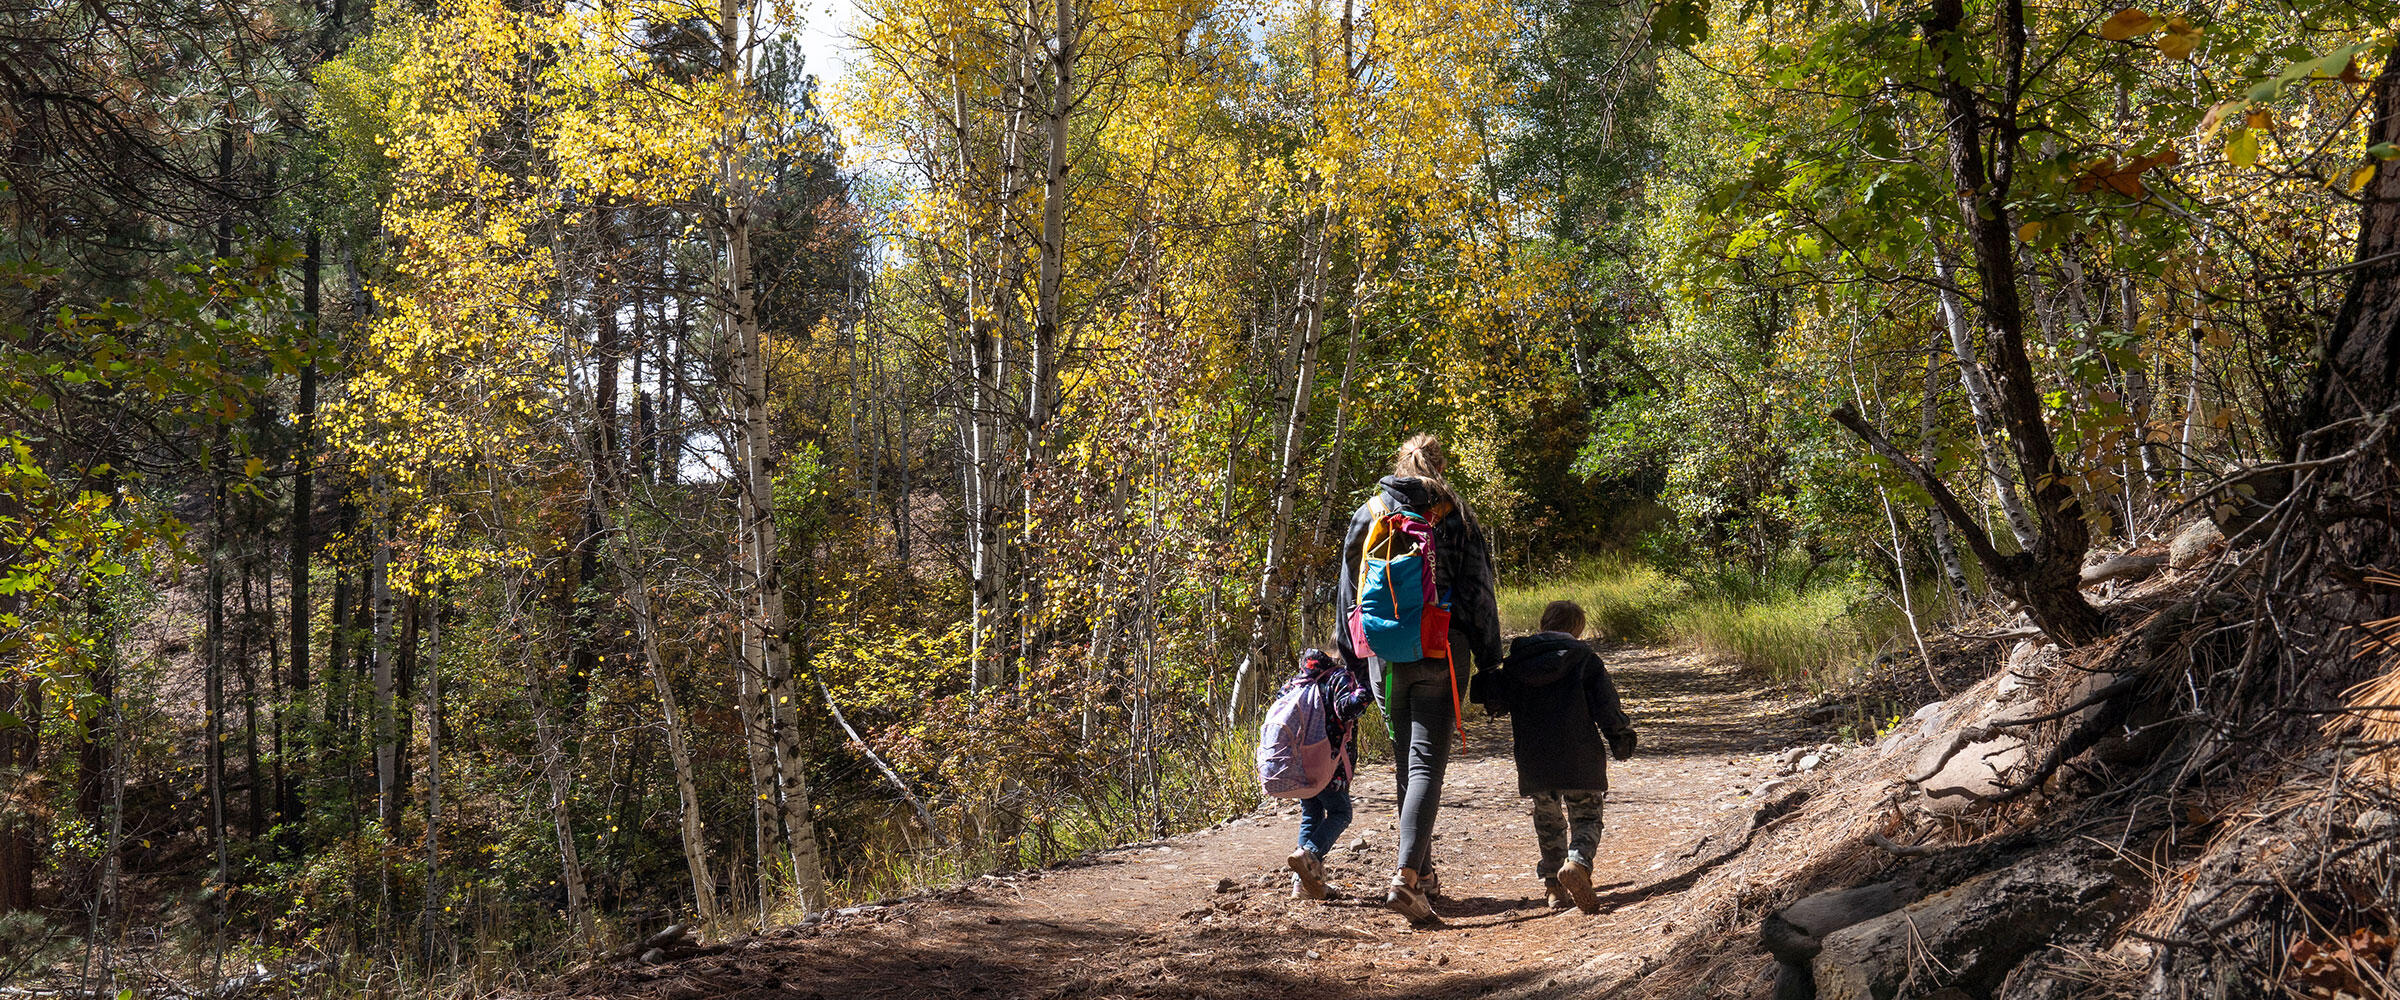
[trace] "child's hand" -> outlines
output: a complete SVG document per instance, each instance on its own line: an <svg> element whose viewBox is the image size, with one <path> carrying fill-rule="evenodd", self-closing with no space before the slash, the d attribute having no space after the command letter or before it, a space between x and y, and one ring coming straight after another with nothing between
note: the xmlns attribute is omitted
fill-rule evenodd
<svg viewBox="0 0 2400 1000"><path fill-rule="evenodd" d="M1629 729L1619 733L1609 734L1608 739L1612 757L1619 762L1629 759L1636 747L1637 741L1636 734Z"/></svg>

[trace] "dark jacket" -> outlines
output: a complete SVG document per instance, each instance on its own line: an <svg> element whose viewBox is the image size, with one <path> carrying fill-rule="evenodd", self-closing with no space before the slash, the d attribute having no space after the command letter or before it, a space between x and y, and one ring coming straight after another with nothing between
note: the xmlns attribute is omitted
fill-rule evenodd
<svg viewBox="0 0 2400 1000"><path fill-rule="evenodd" d="M1629 750L1633 731L1612 680L1601 659L1583 641L1559 632L1542 632L1515 639L1499 672L1490 679L1488 703L1511 714L1520 795L1569 790L1606 791L1608 757L1611 741L1623 742Z"/></svg>
<svg viewBox="0 0 2400 1000"><path fill-rule="evenodd" d="M1451 492L1429 480L1388 476L1378 483L1382 497L1398 506L1422 514L1430 513L1441 500L1449 499L1454 509L1434 526L1436 585L1450 594L1452 617L1452 670L1463 692L1469 676L1459 672L1463 660L1477 670L1491 670L1501 661L1501 633L1497 609L1493 567L1485 537L1468 506ZM1376 503L1361 504L1351 519L1343 548L1343 568L1337 583L1337 648L1353 663L1363 663L1372 652L1350 649L1349 610L1357 604L1357 579L1367 533L1376 518Z"/></svg>

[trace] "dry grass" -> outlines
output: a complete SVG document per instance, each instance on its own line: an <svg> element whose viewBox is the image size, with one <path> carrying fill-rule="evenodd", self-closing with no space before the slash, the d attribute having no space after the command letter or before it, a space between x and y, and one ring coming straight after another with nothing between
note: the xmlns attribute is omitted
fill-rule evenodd
<svg viewBox="0 0 2400 1000"><path fill-rule="evenodd" d="M2360 628L2367 634L2365 645L2368 654L2382 657L2383 672L2344 693L2352 713L2344 718L2342 727L2359 736L2368 747L2352 765L2353 775L2376 779L2388 786L2400 785L2400 616L2362 624ZM2369 578L2371 583L2400 588L2400 577L2381 575Z"/></svg>

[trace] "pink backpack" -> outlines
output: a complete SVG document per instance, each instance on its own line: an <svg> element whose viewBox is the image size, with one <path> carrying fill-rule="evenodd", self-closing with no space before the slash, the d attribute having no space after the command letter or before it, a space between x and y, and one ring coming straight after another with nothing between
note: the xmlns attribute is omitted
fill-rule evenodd
<svg viewBox="0 0 2400 1000"><path fill-rule="evenodd" d="M1257 755L1258 776L1266 795L1288 799L1307 799L1321 793L1348 764L1347 748L1334 740L1327 724L1328 708L1322 682L1291 684L1270 706L1261 727Z"/></svg>

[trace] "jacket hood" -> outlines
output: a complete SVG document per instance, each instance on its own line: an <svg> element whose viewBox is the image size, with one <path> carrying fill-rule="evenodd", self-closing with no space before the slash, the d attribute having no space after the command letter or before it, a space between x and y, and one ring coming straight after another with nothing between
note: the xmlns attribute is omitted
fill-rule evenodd
<svg viewBox="0 0 2400 1000"><path fill-rule="evenodd" d="M1567 677L1576 661L1575 651L1588 651L1588 647L1580 640L1561 632L1542 632L1517 638L1512 642L1506 663L1506 671L1512 681L1521 686L1540 687L1556 683Z"/></svg>
<svg viewBox="0 0 2400 1000"><path fill-rule="evenodd" d="M1422 513L1429 510L1446 495L1446 491L1434 481L1412 477L1387 476L1380 480L1379 485L1383 496L1405 508Z"/></svg>

